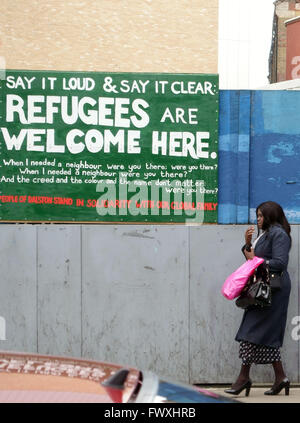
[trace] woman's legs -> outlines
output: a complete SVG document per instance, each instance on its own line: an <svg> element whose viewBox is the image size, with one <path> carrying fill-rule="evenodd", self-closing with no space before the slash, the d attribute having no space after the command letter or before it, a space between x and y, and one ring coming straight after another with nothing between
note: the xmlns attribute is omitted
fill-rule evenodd
<svg viewBox="0 0 300 423"><path fill-rule="evenodd" d="M286 376L283 368L282 363L281 361L275 361L271 363L273 364L272 365L274 370L275 375L275 379L274 386L276 386L280 384Z"/></svg>
<svg viewBox="0 0 300 423"><path fill-rule="evenodd" d="M232 384L231 388L229 388L225 389L225 392L230 394L237 395L245 389L246 391L246 396L248 396L250 392L251 386L251 382L249 378L249 375L251 364L242 364L241 368L240 373L235 383Z"/></svg>
<svg viewBox="0 0 300 423"><path fill-rule="evenodd" d="M272 362L272 363L275 375L275 381L271 389L270 389L263 394L268 395L276 395L280 393L283 388L285 389L285 395L289 395L290 382L289 381L284 372L281 360L279 360Z"/></svg>
<svg viewBox="0 0 300 423"><path fill-rule="evenodd" d="M241 385L249 380L249 376L251 367L251 364L242 364L239 375L236 381L233 386L234 388L237 386ZM281 383L286 377L281 361L273 361L272 364L274 370L275 376L275 380L274 384L275 386Z"/></svg>
<svg viewBox="0 0 300 423"><path fill-rule="evenodd" d="M237 379L233 385L232 384L232 389L237 389L244 384L249 380L249 376L250 372L251 364L242 364L239 375Z"/></svg>

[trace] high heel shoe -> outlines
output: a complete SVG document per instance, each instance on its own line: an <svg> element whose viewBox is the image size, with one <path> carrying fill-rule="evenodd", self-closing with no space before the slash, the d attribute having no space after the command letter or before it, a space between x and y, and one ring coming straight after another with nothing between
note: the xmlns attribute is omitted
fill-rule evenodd
<svg viewBox="0 0 300 423"><path fill-rule="evenodd" d="M290 381L287 379L289 378L284 378L282 382L276 386L271 388L271 389L263 393L266 395L276 395L280 393L283 388L285 388L285 395L289 395Z"/></svg>
<svg viewBox="0 0 300 423"><path fill-rule="evenodd" d="M243 391L245 388L246 390L245 396L249 396L250 390L252 385L252 381L250 379L238 388L236 389L228 388L223 391L226 393L228 393L233 395L237 395Z"/></svg>

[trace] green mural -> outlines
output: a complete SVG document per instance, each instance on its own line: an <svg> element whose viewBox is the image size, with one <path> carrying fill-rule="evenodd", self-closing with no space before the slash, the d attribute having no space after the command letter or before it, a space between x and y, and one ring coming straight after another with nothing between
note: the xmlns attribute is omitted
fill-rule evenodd
<svg viewBox="0 0 300 423"><path fill-rule="evenodd" d="M109 222L151 222L156 223L217 222L218 113L219 95L217 75L193 74L115 73L83 72L15 71L6 71L0 87L0 217L2 221Z"/></svg>

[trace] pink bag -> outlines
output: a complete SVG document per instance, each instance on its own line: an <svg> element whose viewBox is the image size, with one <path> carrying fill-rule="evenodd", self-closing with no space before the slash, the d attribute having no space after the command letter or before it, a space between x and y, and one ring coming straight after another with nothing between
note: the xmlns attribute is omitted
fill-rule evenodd
<svg viewBox="0 0 300 423"><path fill-rule="evenodd" d="M249 278L254 272L259 265L264 262L265 259L254 256L254 258L248 260L227 278L223 285L222 289L222 293L224 297L231 300L239 296L241 292L246 284Z"/></svg>

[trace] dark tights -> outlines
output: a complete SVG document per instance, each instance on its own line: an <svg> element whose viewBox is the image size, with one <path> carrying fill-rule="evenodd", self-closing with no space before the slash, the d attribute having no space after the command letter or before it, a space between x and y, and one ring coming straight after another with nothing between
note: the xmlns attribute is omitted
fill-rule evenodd
<svg viewBox="0 0 300 423"><path fill-rule="evenodd" d="M272 363L275 374L275 379L274 386L275 386L282 382L282 381L286 376L283 368L282 363L281 361L277 361Z"/></svg>
<svg viewBox="0 0 300 423"><path fill-rule="evenodd" d="M232 386L232 389L238 389L238 388L249 380L249 376L251 365L252 364L246 365L242 364L241 368L240 373L236 381Z"/></svg>
<svg viewBox="0 0 300 423"><path fill-rule="evenodd" d="M250 372L251 364L246 365L242 364L241 368L240 373L236 381L232 386L233 389L236 389L248 381ZM281 361L277 361L272 363L275 375L275 381L273 387L277 386L286 376Z"/></svg>

